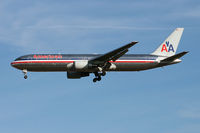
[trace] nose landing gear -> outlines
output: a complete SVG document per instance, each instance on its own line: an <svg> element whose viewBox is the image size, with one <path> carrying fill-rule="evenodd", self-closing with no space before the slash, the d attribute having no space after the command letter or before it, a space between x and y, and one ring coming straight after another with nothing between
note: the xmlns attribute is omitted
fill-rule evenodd
<svg viewBox="0 0 200 133"><path fill-rule="evenodd" d="M27 74L27 70L25 69L22 70L22 71L24 75L24 79L27 79L28 78Z"/></svg>

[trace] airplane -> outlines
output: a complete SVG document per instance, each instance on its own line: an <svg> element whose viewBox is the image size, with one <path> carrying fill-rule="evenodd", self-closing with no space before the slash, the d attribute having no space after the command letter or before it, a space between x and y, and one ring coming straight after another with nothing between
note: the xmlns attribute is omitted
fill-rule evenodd
<svg viewBox="0 0 200 133"><path fill-rule="evenodd" d="M100 81L102 76L106 76L106 72L113 71L139 71L151 69L179 63L181 62L181 57L188 53L188 51L180 52L182 53L175 54L181 38L184 28L176 28L168 37L153 53L149 54L126 54L132 46L138 43L137 41L132 42L128 44L114 50L104 54L31 54L22 56L18 58L11 62L11 66L20 70L24 73L24 78L27 79L27 71L40 72L49 72L62 71L67 72L67 77L70 79L79 79L88 76L92 73L94 73L95 77L92 82Z"/></svg>

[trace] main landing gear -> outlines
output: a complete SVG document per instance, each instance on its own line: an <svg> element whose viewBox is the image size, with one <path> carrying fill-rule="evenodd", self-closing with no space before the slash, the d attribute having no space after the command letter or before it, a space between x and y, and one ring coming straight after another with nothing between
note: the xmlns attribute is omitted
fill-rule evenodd
<svg viewBox="0 0 200 133"><path fill-rule="evenodd" d="M101 80L101 76L105 76L106 74L106 72L104 70L102 73L94 72L95 78L94 77L93 82L100 81Z"/></svg>
<svg viewBox="0 0 200 133"><path fill-rule="evenodd" d="M28 78L27 74L27 70L25 69L22 70L22 71L24 74L24 79L27 79Z"/></svg>

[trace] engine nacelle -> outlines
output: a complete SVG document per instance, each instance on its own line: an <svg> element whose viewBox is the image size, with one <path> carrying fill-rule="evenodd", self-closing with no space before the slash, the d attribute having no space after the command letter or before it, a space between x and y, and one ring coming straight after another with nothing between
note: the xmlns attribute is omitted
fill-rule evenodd
<svg viewBox="0 0 200 133"><path fill-rule="evenodd" d="M67 72L67 78L72 79L81 79L79 78L83 77L89 76L89 73L87 72Z"/></svg>
<svg viewBox="0 0 200 133"><path fill-rule="evenodd" d="M74 65L73 63L74 66L74 69L77 70L83 70L88 68L88 60L82 60L78 61L74 61Z"/></svg>

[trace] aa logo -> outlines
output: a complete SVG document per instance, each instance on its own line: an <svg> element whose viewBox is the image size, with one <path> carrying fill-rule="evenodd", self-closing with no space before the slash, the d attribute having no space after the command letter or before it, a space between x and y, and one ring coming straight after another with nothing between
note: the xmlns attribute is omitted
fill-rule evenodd
<svg viewBox="0 0 200 133"><path fill-rule="evenodd" d="M174 52L174 49L172 44L169 44L169 41L166 41L166 44L163 44L162 47L161 52L165 51L166 52L170 52L170 51Z"/></svg>

